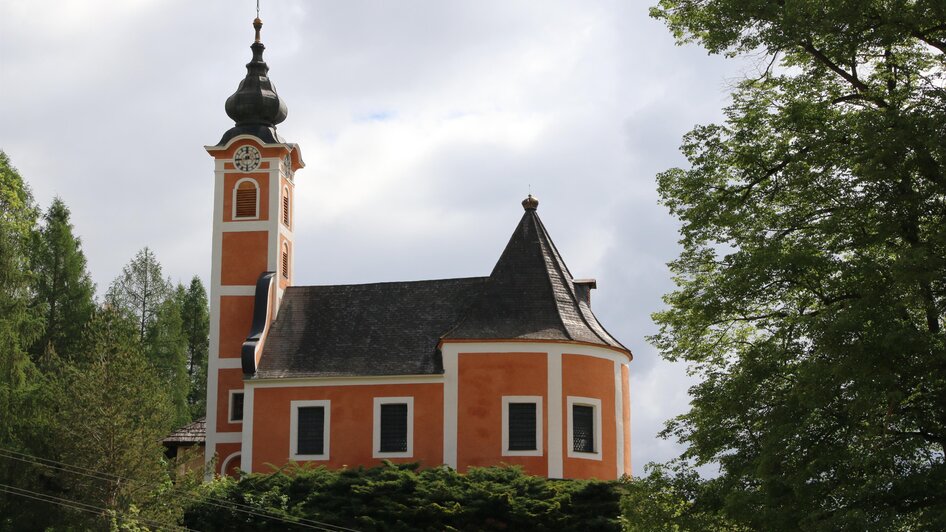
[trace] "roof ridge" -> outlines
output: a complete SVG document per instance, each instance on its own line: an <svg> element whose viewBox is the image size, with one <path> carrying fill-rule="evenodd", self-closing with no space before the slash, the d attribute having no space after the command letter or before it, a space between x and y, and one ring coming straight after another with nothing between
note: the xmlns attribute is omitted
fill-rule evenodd
<svg viewBox="0 0 946 532"><path fill-rule="evenodd" d="M384 281L364 283L330 284L302 285L292 285L286 288L320 288L343 287L358 287L362 286L366 287L384 285L434 283L448 281L468 281L488 279L488 276L472 276L470 277L442 278L440 279L427 279L408 281Z"/></svg>
<svg viewBox="0 0 946 532"><path fill-rule="evenodd" d="M574 278L552 239L540 218L534 210L533 215L550 247L554 265L559 271L560 275L564 274L563 279L565 287L575 307L578 311L577 313L588 329L598 338L607 345L614 341L620 345L613 337L609 338L602 337L590 321L581 307L581 304L574 289ZM559 309L558 315L568 335L572 340L577 340L561 315L561 310ZM560 308L556 299L556 309ZM599 322L598 326L604 329ZM604 332L610 337L610 333Z"/></svg>

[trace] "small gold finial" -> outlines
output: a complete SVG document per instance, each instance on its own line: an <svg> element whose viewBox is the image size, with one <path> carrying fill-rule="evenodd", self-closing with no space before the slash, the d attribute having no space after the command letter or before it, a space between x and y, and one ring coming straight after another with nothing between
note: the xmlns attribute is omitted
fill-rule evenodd
<svg viewBox="0 0 946 532"><path fill-rule="evenodd" d="M527 198L522 201L522 205L525 210L536 210L538 206L539 202L537 198L533 197L530 192Z"/></svg>
<svg viewBox="0 0 946 532"><path fill-rule="evenodd" d="M253 26L255 29L255 42L260 44L261 40L260 32L262 27L262 23L261 19L257 17L253 22Z"/></svg>

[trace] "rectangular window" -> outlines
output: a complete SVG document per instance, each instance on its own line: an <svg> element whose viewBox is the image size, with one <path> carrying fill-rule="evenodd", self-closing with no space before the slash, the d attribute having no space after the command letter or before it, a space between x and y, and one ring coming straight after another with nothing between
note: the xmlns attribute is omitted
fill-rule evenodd
<svg viewBox="0 0 946 532"><path fill-rule="evenodd" d="M413 457L414 407L414 397L375 397L374 402L374 416L372 446L372 457L377 458Z"/></svg>
<svg viewBox="0 0 946 532"><path fill-rule="evenodd" d="M536 450L536 403L510 403L508 406L509 410L508 417L508 429L509 433L508 442L508 450Z"/></svg>
<svg viewBox="0 0 946 532"><path fill-rule="evenodd" d="M380 452L407 452L407 405L403 403L393 403L391 404L382 404L380 408L381 419L380 424Z"/></svg>
<svg viewBox="0 0 946 532"><path fill-rule="evenodd" d="M577 452L593 453L595 449L594 434L594 409L592 406L580 405L573 405L573 450Z"/></svg>
<svg viewBox="0 0 946 532"><path fill-rule="evenodd" d="M305 460L327 460L329 456L330 401L325 400L317 400L313 401L291 401L290 439L290 459Z"/></svg>
<svg viewBox="0 0 946 532"><path fill-rule="evenodd" d="M244 393L241 391L230 391L230 405L229 414L230 412L229 420L231 423L238 422L242 422L243 418L244 404Z"/></svg>
<svg viewBox="0 0 946 532"><path fill-rule="evenodd" d="M542 410L543 396L502 396L502 421L501 456L543 456L543 415Z"/></svg>
<svg viewBox="0 0 946 532"><path fill-rule="evenodd" d="M567 424L569 445L568 450L568 456L572 458L580 458L598 460L602 460L601 419L601 400L596 398L578 397L568 396L567 401Z"/></svg>

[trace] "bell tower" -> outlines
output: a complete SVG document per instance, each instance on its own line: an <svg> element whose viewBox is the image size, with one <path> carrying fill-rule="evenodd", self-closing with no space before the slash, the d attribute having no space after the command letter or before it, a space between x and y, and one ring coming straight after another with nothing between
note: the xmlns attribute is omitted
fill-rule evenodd
<svg viewBox="0 0 946 532"><path fill-rule="evenodd" d="M299 147L282 139L275 129L287 116L287 105L278 95L268 75L269 68L263 59L264 46L260 39L261 19L253 20L255 31L251 60L246 66L246 75L235 92L226 101L225 110L234 123L216 145L204 147L214 160L214 195L210 308L210 334L207 391L206 462L216 459L215 473L230 474L240 466L243 437L243 367L240 360L244 342L255 326L254 302L261 294L274 300L270 308L277 309L285 288L293 283L294 172L304 166ZM263 316L267 323L276 316Z"/></svg>

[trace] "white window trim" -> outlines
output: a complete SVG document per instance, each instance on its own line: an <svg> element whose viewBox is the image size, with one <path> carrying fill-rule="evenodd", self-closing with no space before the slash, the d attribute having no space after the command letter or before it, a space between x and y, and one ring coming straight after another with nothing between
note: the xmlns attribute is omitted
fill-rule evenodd
<svg viewBox="0 0 946 532"><path fill-rule="evenodd" d="M242 394L244 397L244 419L246 412L246 405L245 401L246 397L244 390L240 389L229 390L228 415L228 423L235 424L242 424L243 420L242 419L238 420L234 419L234 394Z"/></svg>
<svg viewBox="0 0 946 532"><path fill-rule="evenodd" d="M331 400L300 400L298 401L291 401L290 406L291 411L290 432L290 445L289 456L291 460L328 460L330 455L330 418L331 410L330 406ZM298 454L298 410L303 407L324 407L323 438L323 453L319 454Z"/></svg>
<svg viewBox="0 0 946 532"><path fill-rule="evenodd" d="M396 458L413 457L414 429L414 397L374 397L373 418L372 458ZM381 432L381 404L407 404L407 450L403 452L380 452Z"/></svg>
<svg viewBox="0 0 946 532"><path fill-rule="evenodd" d="M544 422L543 411L543 400L542 396L502 396L502 425L501 456L543 456L544 452L543 445L544 440L543 435L543 426ZM509 403L532 403L536 405L536 435L535 450L509 450Z"/></svg>
<svg viewBox="0 0 946 532"><path fill-rule="evenodd" d="M602 439L601 435L602 431L601 416L601 400L594 398L567 396L567 456L570 458L578 458L596 460L602 460ZM594 452L579 452L574 450L573 409L574 405L593 407L594 413L593 417L594 423Z"/></svg>
<svg viewBox="0 0 946 532"><path fill-rule="evenodd" d="M234 185L232 190L231 209L231 219L236 220L258 220L260 217L260 188L259 184L254 178L245 177L238 180ZM239 189L239 185L244 182L251 182L254 186L256 190L256 201L255 216L249 217L237 217L237 190Z"/></svg>

